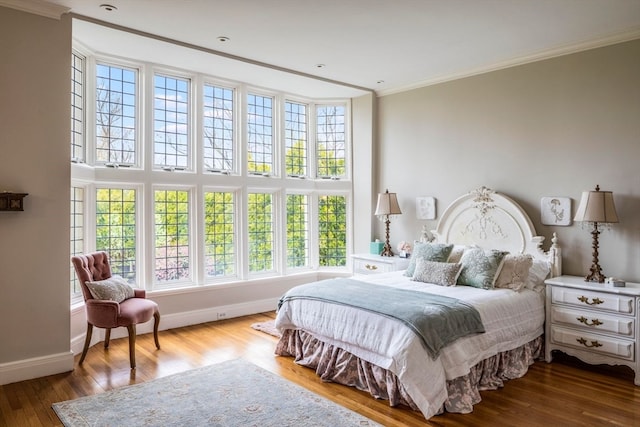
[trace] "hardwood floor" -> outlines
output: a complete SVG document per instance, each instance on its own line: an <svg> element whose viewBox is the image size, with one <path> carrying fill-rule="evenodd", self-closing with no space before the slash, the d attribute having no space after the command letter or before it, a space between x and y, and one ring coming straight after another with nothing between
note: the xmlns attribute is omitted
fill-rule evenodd
<svg viewBox="0 0 640 427"><path fill-rule="evenodd" d="M294 364L291 358L273 356L276 338L250 328L250 324L275 317L271 312L160 332L161 351L155 349L152 334L139 336L137 342L137 370L130 371L127 338L112 340L110 348L105 351L100 343L90 349L84 364L71 372L0 386L0 426L61 426L60 422L51 407L51 403L99 393L121 386L143 382L194 368L237 358L243 358L386 426L635 426L640 426L640 387L633 386L633 373L627 368L591 367L569 357L558 355L552 364L537 361L524 378L508 381L502 390L482 392L482 402L475 406L472 414L445 414L426 421L420 413L404 408L391 408L386 401L377 401L367 394L345 386L320 381L312 370Z"/></svg>

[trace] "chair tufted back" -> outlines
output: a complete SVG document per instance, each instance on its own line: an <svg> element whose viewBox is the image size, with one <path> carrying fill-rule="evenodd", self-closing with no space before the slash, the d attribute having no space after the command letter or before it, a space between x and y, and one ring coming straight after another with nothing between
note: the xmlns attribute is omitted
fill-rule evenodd
<svg viewBox="0 0 640 427"><path fill-rule="evenodd" d="M101 251L72 257L72 262L76 272L78 279L81 284L83 294L85 301L93 298L88 288L84 283L88 281L97 281L106 279L112 276L107 252Z"/></svg>

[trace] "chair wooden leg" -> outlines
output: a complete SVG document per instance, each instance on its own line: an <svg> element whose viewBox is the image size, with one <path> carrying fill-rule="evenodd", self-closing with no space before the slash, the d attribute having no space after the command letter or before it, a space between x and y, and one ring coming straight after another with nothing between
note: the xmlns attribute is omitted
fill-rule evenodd
<svg viewBox="0 0 640 427"><path fill-rule="evenodd" d="M157 349L160 349L160 346L158 336L158 330L160 319L160 314L161 313L157 312L154 315L154 338Z"/></svg>
<svg viewBox="0 0 640 427"><path fill-rule="evenodd" d="M132 370L136 367L135 356L136 329L135 323L127 326L129 337L129 346L130 364Z"/></svg>
<svg viewBox="0 0 640 427"><path fill-rule="evenodd" d="M93 325L89 323L87 323L87 329L86 334L85 341L81 357L79 361L79 365L82 365L88 351L92 336Z"/></svg>
<svg viewBox="0 0 640 427"><path fill-rule="evenodd" d="M110 342L110 338L111 328L107 328L105 334L104 348L107 349L109 346Z"/></svg>

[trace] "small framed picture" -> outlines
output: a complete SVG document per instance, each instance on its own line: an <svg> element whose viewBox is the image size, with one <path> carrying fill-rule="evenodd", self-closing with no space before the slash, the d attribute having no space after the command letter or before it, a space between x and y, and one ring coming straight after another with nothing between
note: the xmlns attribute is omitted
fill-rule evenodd
<svg viewBox="0 0 640 427"><path fill-rule="evenodd" d="M417 219L431 220L436 218L436 201L434 197L428 196L422 196L416 198L416 215Z"/></svg>
<svg viewBox="0 0 640 427"><path fill-rule="evenodd" d="M566 226L571 225L571 199L567 197L541 197L541 220L542 224L547 225Z"/></svg>

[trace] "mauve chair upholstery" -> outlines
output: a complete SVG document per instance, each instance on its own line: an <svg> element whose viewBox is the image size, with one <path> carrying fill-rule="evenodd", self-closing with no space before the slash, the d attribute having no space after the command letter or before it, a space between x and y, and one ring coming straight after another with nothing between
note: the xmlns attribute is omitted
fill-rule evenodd
<svg viewBox="0 0 640 427"><path fill-rule="evenodd" d="M156 347L160 349L158 337L158 328L160 320L159 306L153 301L146 299L146 291L141 289L134 289L134 297L118 303L114 301L94 299L84 282L91 281L100 281L111 277L111 270L107 252L100 251L72 257L72 262L83 292L87 321L87 330L84 347L79 362L80 366L84 361L89 347L94 326L106 329L104 348L108 348L111 329L118 327L126 327L128 331L130 363L132 369L136 367L135 356L136 324L145 323L154 317L154 338Z"/></svg>

